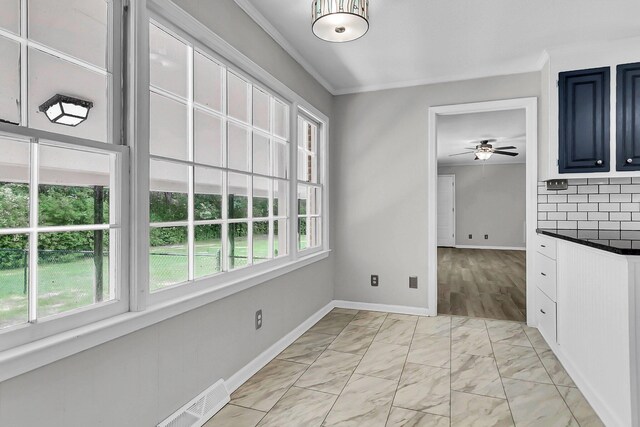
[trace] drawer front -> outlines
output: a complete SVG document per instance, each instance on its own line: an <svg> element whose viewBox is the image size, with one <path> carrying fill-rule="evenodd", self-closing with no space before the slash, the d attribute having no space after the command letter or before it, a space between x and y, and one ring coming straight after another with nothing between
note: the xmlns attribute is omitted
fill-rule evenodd
<svg viewBox="0 0 640 427"><path fill-rule="evenodd" d="M556 287L556 261L547 257L540 253L535 253L535 285L541 290L553 301L557 301L556 294L557 296Z"/></svg>
<svg viewBox="0 0 640 427"><path fill-rule="evenodd" d="M537 235L536 248L537 252L541 253L550 258L556 260L556 239L541 235Z"/></svg>
<svg viewBox="0 0 640 427"><path fill-rule="evenodd" d="M556 314L556 304L539 289L537 289L536 298L536 314L538 321L538 328L546 340L550 342L557 342Z"/></svg>

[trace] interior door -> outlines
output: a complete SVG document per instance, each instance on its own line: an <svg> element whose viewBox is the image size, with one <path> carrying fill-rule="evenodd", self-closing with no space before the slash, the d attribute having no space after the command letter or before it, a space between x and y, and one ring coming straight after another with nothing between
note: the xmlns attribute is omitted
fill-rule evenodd
<svg viewBox="0 0 640 427"><path fill-rule="evenodd" d="M438 175L438 182L437 215L438 246L455 246L455 175Z"/></svg>

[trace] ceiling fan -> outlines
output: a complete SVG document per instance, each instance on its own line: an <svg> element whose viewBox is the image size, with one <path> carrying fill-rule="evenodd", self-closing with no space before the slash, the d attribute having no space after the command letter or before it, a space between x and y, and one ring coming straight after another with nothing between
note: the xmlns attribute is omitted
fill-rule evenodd
<svg viewBox="0 0 640 427"><path fill-rule="evenodd" d="M477 141L475 147L466 148L466 150L472 150L465 152L453 154L449 156L456 156L470 154L475 154L475 160L488 160L493 154L502 155L512 156L513 157L518 156L518 152L503 151L506 150L512 150L518 148L514 146L493 147L492 143L498 141L495 139L482 139L484 140Z"/></svg>

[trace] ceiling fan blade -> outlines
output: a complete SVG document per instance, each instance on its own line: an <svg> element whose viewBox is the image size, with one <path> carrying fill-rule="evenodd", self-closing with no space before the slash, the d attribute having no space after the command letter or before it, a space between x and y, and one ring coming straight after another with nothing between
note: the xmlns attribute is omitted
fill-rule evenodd
<svg viewBox="0 0 640 427"><path fill-rule="evenodd" d="M462 155L473 154L469 152L464 152L462 153L451 154L448 156L457 156Z"/></svg>
<svg viewBox="0 0 640 427"><path fill-rule="evenodd" d="M493 154L506 155L511 156L513 157L518 156L519 153L516 153L504 151L495 151L494 149Z"/></svg>
<svg viewBox="0 0 640 427"><path fill-rule="evenodd" d="M475 156L474 160L480 160L479 157Z"/></svg>
<svg viewBox="0 0 640 427"><path fill-rule="evenodd" d="M513 149L517 149L517 147L513 146L507 146L503 147L494 147L494 150L502 150Z"/></svg>

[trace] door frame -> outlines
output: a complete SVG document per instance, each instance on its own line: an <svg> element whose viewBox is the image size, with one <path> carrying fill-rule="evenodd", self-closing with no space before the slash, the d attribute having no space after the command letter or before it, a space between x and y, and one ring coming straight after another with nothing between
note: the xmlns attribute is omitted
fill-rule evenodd
<svg viewBox="0 0 640 427"><path fill-rule="evenodd" d="M451 177L453 182L452 189L453 216L452 228L453 234L453 244L450 246L456 246L456 199L455 178L455 174L438 174L437 176L438 180L441 177ZM436 232L436 239L437 237L437 230ZM437 210L436 215L437 217ZM437 220L436 225L437 227ZM437 194L437 189L436 192Z"/></svg>
<svg viewBox="0 0 640 427"><path fill-rule="evenodd" d="M536 326L534 293L533 260L537 220L537 168L538 136L537 97L532 97L430 107L428 111L427 168L427 196L428 200L427 217L427 259L428 275L427 279L428 293L428 312L430 316L437 316L437 300L438 296L437 273L437 125L439 116L523 109L526 117L526 241L526 284L527 324L531 326Z"/></svg>

